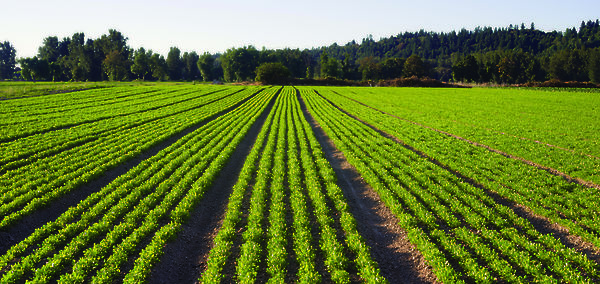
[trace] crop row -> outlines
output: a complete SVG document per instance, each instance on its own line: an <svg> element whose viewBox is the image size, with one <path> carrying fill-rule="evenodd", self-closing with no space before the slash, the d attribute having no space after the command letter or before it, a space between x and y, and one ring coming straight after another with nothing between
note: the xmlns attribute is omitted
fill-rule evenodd
<svg viewBox="0 0 600 284"><path fill-rule="evenodd" d="M23 119L51 113L57 113L70 111L76 109L80 109L91 108L113 103L134 100L142 98L154 96L161 89L153 87L141 87L139 88L117 88L99 89L75 92L68 97L68 100L57 97L52 97L52 99L38 100L31 98L24 100L17 100L16 103L7 104L0 113L0 120L19 118Z"/></svg>
<svg viewBox="0 0 600 284"><path fill-rule="evenodd" d="M100 137L85 144L39 159L15 169L6 171L0 178L0 216L4 216L0 223L0 228L6 227L15 221L45 205L57 198L98 176L107 170L118 165L147 150L151 147L191 126L199 123L237 104L254 93L254 90L249 90L218 100L199 108L181 112L171 115L166 114L161 118Z"/></svg>
<svg viewBox="0 0 600 284"><path fill-rule="evenodd" d="M357 88L351 91L341 89L333 90L341 96L353 99L406 120L454 134L508 153L595 183L600 184L598 169L600 165L600 130L596 122L599 112L593 108L599 100L593 94L579 93L560 93L554 94L537 90L509 90L480 88L447 90L407 89L401 90L389 88L375 91ZM324 88L322 94L329 96L329 92Z"/></svg>
<svg viewBox="0 0 600 284"><path fill-rule="evenodd" d="M125 101L117 100L110 104L96 106L88 108L76 108L69 111L55 111L45 114L23 117L13 117L6 119L5 123L1 125L4 130L0 137L0 141L9 141L35 134L47 132L51 130L61 129L94 122L107 119L135 115L141 113L200 98L207 94L203 92L198 92L198 88L181 88L177 89L165 88L149 98L139 98L133 101Z"/></svg>
<svg viewBox="0 0 600 284"><path fill-rule="evenodd" d="M598 264L572 249L568 248L553 236L540 233L528 220L520 217L510 208L498 203L485 188L473 186L470 181L448 169L431 158L385 136L339 110L314 91L304 88L301 92L310 112L334 143L379 195L388 208L396 215L400 224L407 232L410 240L423 254L441 282L472 282L491 283L502 281L514 283L531 282L580 282L597 281L600 277Z"/></svg>
<svg viewBox="0 0 600 284"><path fill-rule="evenodd" d="M340 107L396 137L415 148L436 159L451 169L458 172L510 200L530 208L534 212L562 225L569 228L571 233L581 236L596 246L600 246L600 221L598 217L600 213L600 201L595 197L600 194L600 190L583 186L569 181L541 169L536 168L517 160L509 159L504 156L422 127L401 120L382 113L332 93L322 93Z"/></svg>
<svg viewBox="0 0 600 284"><path fill-rule="evenodd" d="M0 159L0 163L4 164L1 169L6 170L14 168L40 158L55 154L106 136L124 131L146 123L196 109L236 94L242 90L233 90L216 93L207 93L199 89L200 93L192 100L180 101L175 104L171 104L158 108L150 108L144 111L124 116L116 116L106 119L101 119L93 122L80 124L65 129L61 129L37 134L18 139L17 140L0 144L0 152L4 156Z"/></svg>
<svg viewBox="0 0 600 284"><path fill-rule="evenodd" d="M395 118L332 93L322 93L329 99L340 107L381 129L393 135L402 141L436 159L449 168L456 171L508 199L518 204L524 205L536 213L543 216L568 228L572 234L579 235L596 246L600 246L600 202L597 197L600 193L597 188L591 188L568 181L563 178L521 162L470 144L437 132Z"/></svg>
<svg viewBox="0 0 600 284"><path fill-rule="evenodd" d="M80 283L86 281L107 283L113 281L123 273L127 273L123 281L133 283L141 282L148 276L151 266L158 261L166 241L173 237L190 212L201 198L248 130L273 97L275 90L271 89L258 94L237 108L197 129L138 165L54 220L39 228L29 237L12 247L0 259L0 269L3 273L2 282L18 282L26 280L36 283L54 281L65 283ZM133 261L134 266L127 271L126 264Z"/></svg>
<svg viewBox="0 0 600 284"><path fill-rule="evenodd" d="M62 93L33 97L29 97L25 99L16 99L3 102L4 107L0 112L1 115L12 113L18 114L25 112L33 112L37 109L44 109L61 108L66 105L70 105L87 104L93 102L101 102L105 100L109 100L120 97L122 98L140 92L144 93L152 90L156 90L156 88L148 87L134 88L128 87L110 87Z"/></svg>
<svg viewBox="0 0 600 284"><path fill-rule="evenodd" d="M360 277L369 282L384 282L375 263L371 260L368 248L356 230L355 221L348 211L346 203L340 189L336 185L335 174L325 159L310 127L302 115L294 89L287 87L281 93L244 165L230 198L225 219L210 251L206 269L200 280L205 283L218 283L224 279L223 271L227 265L235 265L235 282L254 283L261 272L268 274L269 282L284 283L294 280L305 283L319 283L325 278L337 283L348 283L350 279L347 250L353 251ZM296 263L295 275L290 275L290 259ZM327 269L326 275L318 269L323 266ZM233 253L235 246L239 246L239 253ZM346 236L340 240L339 234ZM318 241L313 238L319 234Z"/></svg>

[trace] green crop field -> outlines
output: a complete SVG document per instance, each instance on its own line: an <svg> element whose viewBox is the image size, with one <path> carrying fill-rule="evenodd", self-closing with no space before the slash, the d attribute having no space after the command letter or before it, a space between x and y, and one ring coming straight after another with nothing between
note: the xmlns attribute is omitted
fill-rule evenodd
<svg viewBox="0 0 600 284"><path fill-rule="evenodd" d="M203 283L330 283L375 283L432 282L455 283L594 283L600 279L600 93L579 90L495 88L452 89L416 88L229 86L176 84L118 85L49 88L68 92L29 91L22 89L0 102L0 283L122 283L182 283L199 281Z"/></svg>

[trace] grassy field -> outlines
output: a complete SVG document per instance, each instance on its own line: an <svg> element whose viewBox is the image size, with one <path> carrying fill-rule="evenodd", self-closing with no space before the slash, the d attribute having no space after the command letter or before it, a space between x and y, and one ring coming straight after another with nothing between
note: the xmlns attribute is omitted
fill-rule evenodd
<svg viewBox="0 0 600 284"><path fill-rule="evenodd" d="M2 82L0 89L12 91L0 103L0 283L37 282L193 282L216 283L221 282L396 283L404 281L457 283L600 282L600 152L600 98L597 93L576 91L487 88L455 89L339 87L218 86L185 84L122 83L39 84Z"/></svg>

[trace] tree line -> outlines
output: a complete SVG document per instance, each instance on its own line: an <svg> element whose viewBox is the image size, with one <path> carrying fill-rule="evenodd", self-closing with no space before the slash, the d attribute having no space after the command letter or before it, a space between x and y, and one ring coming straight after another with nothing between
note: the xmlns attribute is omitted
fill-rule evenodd
<svg viewBox="0 0 600 284"><path fill-rule="evenodd" d="M425 32L407 32L375 41L370 35L359 43L352 41L342 46L335 44L325 47L309 49L257 49L252 46L232 48L217 54L189 52L182 52L178 47L171 47L166 57L142 47L135 50L127 45L128 38L118 31L112 29L97 39L86 38L82 32L60 39L55 36L46 37L36 56L16 59L16 51L8 41L0 43L0 79L15 79L53 81L115 81L138 80L166 81L220 80L231 82L257 80L257 70L267 70L276 65L275 73L293 78L330 78L350 80L382 80L413 76L434 78L443 81L514 84L555 79L563 81L591 81L600 84L600 21L583 21L578 29L570 28L562 32L546 32L536 29L533 23L527 27L523 24L501 28L477 28L471 31L464 29L447 33Z"/></svg>

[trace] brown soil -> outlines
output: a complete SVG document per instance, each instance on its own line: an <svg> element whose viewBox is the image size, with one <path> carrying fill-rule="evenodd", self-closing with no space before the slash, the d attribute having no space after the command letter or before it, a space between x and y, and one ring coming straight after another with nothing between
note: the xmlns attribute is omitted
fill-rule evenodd
<svg viewBox="0 0 600 284"><path fill-rule="evenodd" d="M275 96L258 119L249 130L232 155L227 163L217 176L201 200L190 215L189 219L182 227L175 240L167 245L164 250L164 254L154 268L151 274L149 283L196 283L205 267L208 255L213 245L213 240L221 226L227 208L228 198L246 159L275 101Z"/></svg>
<svg viewBox="0 0 600 284"><path fill-rule="evenodd" d="M338 180L338 185L342 190L350 206L350 210L357 222L359 232L365 239L370 248L373 259L378 263L382 275L392 283L433 283L438 282L431 268L426 262L421 253L417 251L414 245L409 242L406 232L398 225L398 221L391 211L381 201L379 197L370 186L366 184L358 172L346 159L342 152L337 149L332 141L324 132L308 111L301 97L299 96L300 103L305 117L311 126L318 140L327 159L336 173Z"/></svg>

